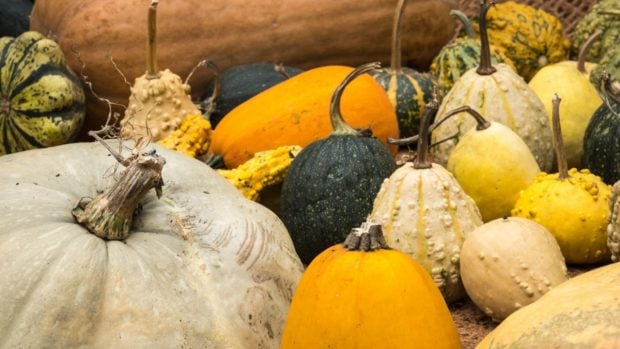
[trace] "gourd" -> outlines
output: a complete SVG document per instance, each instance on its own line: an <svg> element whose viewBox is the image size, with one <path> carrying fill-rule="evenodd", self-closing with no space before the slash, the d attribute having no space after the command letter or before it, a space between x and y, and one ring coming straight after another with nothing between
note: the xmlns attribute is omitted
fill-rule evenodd
<svg viewBox="0 0 620 349"><path fill-rule="evenodd" d="M620 179L620 97L618 97L611 92L611 83L608 75L602 80L601 89L605 101L595 112L588 124L584 134L583 145L583 152L582 165L596 175L601 177L604 182L610 185Z"/></svg>
<svg viewBox="0 0 620 349"><path fill-rule="evenodd" d="M281 349L328 348L433 348L462 348L457 331L444 300L428 274L413 258L395 249L390 249L383 238L380 225L366 221L361 227L353 229L342 244L337 244L326 249L314 259L305 271L294 294L282 338Z"/></svg>
<svg viewBox="0 0 620 349"><path fill-rule="evenodd" d="M0 37L7 36L16 37L29 30L29 15L32 10L33 4L33 0L2 0L0 3Z"/></svg>
<svg viewBox="0 0 620 349"><path fill-rule="evenodd" d="M431 99L435 88L436 82L434 78L428 73L421 73L411 68L402 66L401 60L402 56L401 47L401 23L403 14L407 0L398 0L393 23L391 57L390 66L371 72L371 76L381 85L388 95L395 110L399 125L400 137L407 137L415 135L419 133L418 127L426 106Z"/></svg>
<svg viewBox="0 0 620 349"><path fill-rule="evenodd" d="M194 114L185 117L178 128L174 132L169 134L158 143L169 149L177 151L191 157L197 158L207 154L209 147L212 133L211 124L207 118L201 114Z"/></svg>
<svg viewBox="0 0 620 349"><path fill-rule="evenodd" d="M470 106L488 120L497 122L508 126L525 141L541 169L546 172L551 169L553 157L551 142L551 131L543 103L534 92L511 68L504 64L491 65L486 26L486 14L491 5L485 1L481 6L480 24L481 56L479 67L468 71L456 82L451 90L444 98L437 114L437 118L441 119L447 112L464 105ZM433 155L436 162L445 166L449 155L461 136L474 126L474 122L466 115L462 113L436 128L433 134L433 143L449 139L433 148Z"/></svg>
<svg viewBox="0 0 620 349"><path fill-rule="evenodd" d="M300 146L293 145L291 146L282 146L272 150L258 152L249 160L233 170L219 169L216 171L227 179L247 198L255 201L259 201L261 191L268 187L282 184L290 166L293 160L302 149Z"/></svg>
<svg viewBox="0 0 620 349"><path fill-rule="evenodd" d="M577 276L555 287L535 302L513 313L479 343L476 349L505 348L612 348L617 347L620 334L620 328L617 323L620 312L620 303L617 298L620 293L620 263L614 263L609 265L600 267Z"/></svg>
<svg viewBox="0 0 620 349"><path fill-rule="evenodd" d="M551 119L552 111L552 100L554 94L561 95L565 101L561 106L560 111L565 155L569 167L580 168L583 151L584 132L593 114L603 104L596 88L590 83L585 64L585 53L589 49L582 49L578 61L564 61L544 66L533 77L528 84L544 104L547 115ZM587 44L593 43L590 39Z"/></svg>
<svg viewBox="0 0 620 349"><path fill-rule="evenodd" d="M366 136L354 129L344 121L340 105L346 87L351 86L353 80L364 75L372 80L366 73L378 68L380 64L370 63L361 66L350 72L336 88L333 94L330 105L330 122L333 130L328 137L309 144L294 159L282 186L280 204L280 216L291 235L296 250L304 264L308 264L323 250L344 238L352 227L359 226L365 219L372 209L372 202L382 183L395 169L395 161L383 144L373 137Z"/></svg>
<svg viewBox="0 0 620 349"><path fill-rule="evenodd" d="M129 103L121 121L122 137L127 138L144 136L149 135L153 141L161 140L178 128L185 116L201 113L193 103L189 95L190 87L182 81L180 77L169 70L158 71L156 56L156 44L157 34L156 19L158 0L151 0L148 12L147 68L147 73L135 79L129 98Z"/></svg>
<svg viewBox="0 0 620 349"><path fill-rule="evenodd" d="M488 122L478 112L466 106L452 111L446 115L442 121L464 110L476 119L477 126L465 133L449 156L446 168L453 174L466 194L472 198L480 211L483 221L487 222L497 218L509 216L520 191L529 185L540 170L530 150L520 137L506 126L495 122Z"/></svg>
<svg viewBox="0 0 620 349"><path fill-rule="evenodd" d="M612 189L612 194L609 202L611 214L609 224L607 228L607 232L608 236L607 243L609 249L611 253L611 258L613 262L618 262L620 259L620 180L615 183Z"/></svg>
<svg viewBox="0 0 620 349"><path fill-rule="evenodd" d="M218 95L215 101L214 111L208 115L210 121L214 128L224 116L238 105L259 93L285 80L302 72L303 70L293 67L270 63L252 63L232 67L226 70L216 79L212 79L206 90L211 96L218 87L219 89ZM207 104L211 103L212 97L202 99ZM219 86L215 87L218 82Z"/></svg>
<svg viewBox="0 0 620 349"><path fill-rule="evenodd" d="M368 0L362 4L353 0L330 1L322 0L264 0L251 3L245 0L186 0L174 2L174 6L162 6L158 28L161 34L159 41L159 64L184 78L206 54L223 70L238 65L259 62L283 62L288 65L304 69L335 64L353 66L373 60L389 61L390 47L384 38L389 34L395 1ZM126 104L129 94L126 84L115 68L112 59L130 82L144 73L144 43L146 39L142 24L146 21L145 7L148 0L133 1L119 0L36 0L30 20L31 29L47 34L58 41L64 52L78 52L80 57L74 54L68 55L70 66L76 71L80 71L84 62L84 72L96 92L116 103ZM411 0L412 6L406 12L406 29L410 34L403 38L403 59L424 70L438 51L454 34L455 25L448 12L458 5L448 0ZM107 119L107 111L98 99L89 93L87 103L88 117L84 130L98 129ZM210 76L206 74L196 74L192 79L193 99L203 95Z"/></svg>
<svg viewBox="0 0 620 349"><path fill-rule="evenodd" d="M496 321L500 321L522 307L534 302L551 289L568 279L565 261L558 244L553 235L541 225L531 220L517 217L507 217L493 220L477 228L470 232L461 249L460 268L464 286L469 296L477 306Z"/></svg>
<svg viewBox="0 0 620 349"><path fill-rule="evenodd" d="M620 95L620 49L616 48L612 48L606 55L601 58L600 62L592 71L590 78L590 82L597 87L601 86L602 78L604 74L610 74L611 78L611 84L609 88L610 92L616 95Z"/></svg>
<svg viewBox="0 0 620 349"><path fill-rule="evenodd" d="M554 174L540 173L530 185L521 192L512 211L513 216L524 217L535 221L546 227L557 240L567 263L572 264L589 264L607 261L609 257L609 251L606 245L606 228L609 217L608 201L610 197L610 189L599 177L592 174L586 169L579 171L575 169L568 170L563 150L559 111L560 98L556 95L553 102L554 148L555 146L559 172Z"/></svg>
<svg viewBox="0 0 620 349"><path fill-rule="evenodd" d="M431 163L429 156L429 126L437 107L437 103L430 103L422 120L421 131L419 138L416 158L400 167L384 182L375 198L369 219L382 225L386 240L389 245L413 257L429 273L448 304L466 295L460 278L459 263L460 248L468 233L482 224L480 213L473 200L465 193L452 174L439 164Z"/></svg>
<svg viewBox="0 0 620 349"><path fill-rule="evenodd" d="M596 2L592 8L579 22L575 28L573 36L572 47L573 54L574 56L591 35L599 29L602 33L601 39L592 46L591 50L589 50L586 59L592 62L599 63L604 56L611 50L617 46L620 39L620 9L616 0L601 0Z"/></svg>
<svg viewBox="0 0 620 349"><path fill-rule="evenodd" d="M458 19L464 29L466 36L464 37L459 36L443 47L433 60L430 69L430 73L436 78L437 84L443 96L447 94L454 84L464 73L478 65L481 51L480 44L472 27L471 22L463 12L456 10L451 10L450 14ZM499 49L493 45L490 45L491 61L493 64L504 63L515 69L509 59L503 55Z"/></svg>
<svg viewBox="0 0 620 349"><path fill-rule="evenodd" d="M7 37L0 38L0 155L31 149L47 147L63 144L72 141L82 126L84 119L84 90L77 77L67 65L62 51L57 43L34 31L28 31L15 38Z"/></svg>
<svg viewBox="0 0 620 349"><path fill-rule="evenodd" d="M500 2L494 6L495 10L490 12L486 19L489 39L513 62L518 74L528 81L533 77L537 70L546 65L564 60L570 47L570 41L563 34L562 24L559 19L543 10L526 4L522 4L514 1ZM478 28L480 34L482 29Z"/></svg>
<svg viewBox="0 0 620 349"><path fill-rule="evenodd" d="M46 149L29 151L0 157L0 166L7 175L0 180L1 201L0 250L3 260L0 264L0 345L4 347L174 348L182 346L220 348L277 348L292 295L303 270L284 225L273 213L244 197L222 177L197 160L156 145L112 155L99 143L75 143ZM126 148L131 142L108 141L108 149ZM113 176L117 158L127 168Z"/></svg>
<svg viewBox="0 0 620 349"><path fill-rule="evenodd" d="M214 130L210 153L221 156L227 169L232 169L251 158L258 151L274 149L280 146L294 144L304 147L329 135L332 129L330 123L330 98L338 85L354 68L343 66L322 66L301 73L251 98L234 109L225 116ZM343 94L341 107L348 123L353 127L361 129L370 129L373 135L387 146L387 137L397 138L399 133L398 124L394 109L385 92L373 78L367 75L362 75L352 83ZM395 155L397 146L389 145L390 151Z"/></svg>

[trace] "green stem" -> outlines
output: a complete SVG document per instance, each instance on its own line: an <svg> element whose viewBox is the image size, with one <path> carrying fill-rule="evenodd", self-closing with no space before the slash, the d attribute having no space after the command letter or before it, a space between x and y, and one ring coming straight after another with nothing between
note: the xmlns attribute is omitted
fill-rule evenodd
<svg viewBox="0 0 620 349"><path fill-rule="evenodd" d="M433 119L438 108L438 101L434 95L433 99L428 103L425 111L420 123L420 132L418 142L417 155L412 166L416 169L426 169L432 167L432 162L430 158L430 128L431 120Z"/></svg>
<svg viewBox="0 0 620 349"><path fill-rule="evenodd" d="M402 65L402 59L401 36L402 16L404 12L405 5L407 0L399 0L397 4L394 18L393 22L392 35L392 47L390 69L392 73L397 73L401 71Z"/></svg>
<svg viewBox="0 0 620 349"><path fill-rule="evenodd" d="M156 54L156 48L157 30L156 19L158 0L152 0L148 10L148 24L147 47L147 79L154 79L159 78L159 73L157 65Z"/></svg>
<svg viewBox="0 0 620 349"><path fill-rule="evenodd" d="M553 143L556 155L558 168L558 179L563 180L569 178L568 171L568 166L565 153L563 139L562 135L560 118L559 111L559 107L561 100L559 96L555 93L552 103L552 121L553 139Z"/></svg>
<svg viewBox="0 0 620 349"><path fill-rule="evenodd" d="M585 68L585 63L586 55L589 50L594 42L599 39L603 32L598 28L593 34L589 36L587 40L583 43L581 47L578 55L577 68L581 73L586 74L587 72Z"/></svg>
<svg viewBox="0 0 620 349"><path fill-rule="evenodd" d="M490 50L490 46L488 38L487 25L486 15L489 10L489 8L495 4L492 0L490 3L486 0L481 3L479 25L480 29L481 49L480 64L476 71L480 75L490 75L496 72L496 69L492 66Z"/></svg>
<svg viewBox="0 0 620 349"><path fill-rule="evenodd" d="M380 62L374 62L361 65L356 68L346 76L344 80L337 86L332 96L330 104L330 117L332 128L331 135L361 135L358 131L346 123L341 113L341 101L342 95L346 86L359 76L372 70L380 68Z"/></svg>
<svg viewBox="0 0 620 349"><path fill-rule="evenodd" d="M461 11L453 9L453 10L449 11L451 16L457 18L462 24L464 32L465 30L466 36L470 39L475 39L476 37L475 33L472 26L471 22L467 16L466 14Z"/></svg>

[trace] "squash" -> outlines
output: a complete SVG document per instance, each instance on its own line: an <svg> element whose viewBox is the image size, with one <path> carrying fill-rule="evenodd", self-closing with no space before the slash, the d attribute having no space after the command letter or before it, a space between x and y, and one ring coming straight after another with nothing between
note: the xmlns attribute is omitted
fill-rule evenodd
<svg viewBox="0 0 620 349"><path fill-rule="evenodd" d="M211 154L222 156L226 168L232 169L251 158L258 151L274 149L280 146L294 144L305 147L311 143L329 136L331 130L329 110L331 96L338 85L354 68L344 66L324 66L306 71L264 91L236 107L221 120L214 132L210 152ZM370 75L363 75L352 83L343 94L341 107L348 123L355 128L370 129L373 135L387 146L387 137L399 137L398 124L393 106L381 86ZM394 155L397 150L396 146L390 145L390 150Z"/></svg>
<svg viewBox="0 0 620 349"><path fill-rule="evenodd" d="M489 38L513 63L519 75L527 81L531 79L538 69L548 64L565 60L570 46L570 41L563 34L562 24L559 19L543 10L529 5L511 1L496 3L494 11L490 11L486 19Z"/></svg>
<svg viewBox="0 0 620 349"><path fill-rule="evenodd" d="M572 264L590 264L608 261L610 253L606 245L606 228L609 217L608 201L610 197L610 189L599 177L592 174L586 169L579 171L573 168L569 172L564 154L559 112L560 98L556 95L553 102L554 148L555 146L559 172L554 174L540 173L530 185L521 192L512 211L513 216L531 219L545 226L557 239L567 263Z"/></svg>
<svg viewBox="0 0 620 349"><path fill-rule="evenodd" d="M572 49L574 56L591 35L599 29L602 33L601 39L593 45L592 49L587 52L586 60L598 63L609 51L617 46L620 39L620 17L617 15L620 14L620 8L616 0L598 0L591 9L576 25L573 35Z"/></svg>
<svg viewBox="0 0 620 349"><path fill-rule="evenodd" d="M390 45L383 39L389 35L395 0L368 0L363 3L352 0L331 1L301 0L266 0L249 2L245 0L186 0L170 6L163 5L158 27L161 34L159 40L159 64L182 76L187 76L195 65L207 55L223 70L238 65L259 62L283 62L288 65L305 69L328 65L344 65L353 66L373 60L389 61ZM95 91L115 103L126 104L129 94L126 84L115 68L112 59L130 82L144 73L144 43L147 37L142 25L146 20L147 0L132 1L120 0L36 0L30 20L31 29L47 34L58 41L64 52L77 52L80 56L68 54L70 65L75 71L80 71L84 62L84 74L92 83ZM448 0L411 0L412 7L405 14L407 36L403 38L403 59L424 70L442 46L453 36L455 27L448 11L458 5ZM85 130L98 130L107 118L107 112L98 99L89 93L87 105L88 113ZM210 78L209 74L196 74L192 80L193 98L203 95Z"/></svg>
<svg viewBox="0 0 620 349"><path fill-rule="evenodd" d="M16 37L0 37L0 155L26 150L53 146L63 144L73 140L82 126L84 119L84 90L77 77L66 64L64 55L57 43L34 31L28 31Z"/></svg>
<svg viewBox="0 0 620 349"><path fill-rule="evenodd" d="M448 309L437 288L425 270L409 256L386 245L381 232L381 225L366 221L360 228L354 228L343 243L328 248L315 258L305 271L295 292L287 319L281 345L281 349L330 348L339 349L358 348L427 348L431 349L448 348L452 349L461 347L457 331Z"/></svg>
<svg viewBox="0 0 620 349"><path fill-rule="evenodd" d="M610 92L611 88L610 83L609 74L602 80L601 91L605 97L605 102L595 112L588 124L584 134L583 145L583 152L582 165L596 175L601 177L604 182L611 185L620 179L620 99Z"/></svg>
<svg viewBox="0 0 620 349"><path fill-rule="evenodd" d="M522 349L531 348L615 348L619 346L620 330L618 320L620 313L620 303L618 299L620 292L620 263L608 264L577 276L555 287L535 302L517 311L506 319L477 345L475 349L508 348Z"/></svg>
<svg viewBox="0 0 620 349"><path fill-rule="evenodd" d="M521 190L528 186L540 170L530 150L520 137L508 127L496 122L488 122L478 112L466 106L452 111L445 116L443 120L464 110L476 119L477 126L465 133L449 156L446 168L453 174L466 194L472 198L480 211L483 221L487 222L497 218L509 216Z"/></svg>
<svg viewBox="0 0 620 349"><path fill-rule="evenodd" d="M597 87L601 86L602 78L604 74L610 74L612 82L609 88L610 92L616 95L620 95L620 49L616 47L611 49L606 55L601 58L600 62L592 71L590 78L590 82Z"/></svg>
<svg viewBox="0 0 620 349"><path fill-rule="evenodd" d="M183 82L180 77L169 70L158 71L156 52L156 45L157 33L156 20L158 0L151 0L148 12L147 68L147 72L136 79L132 87L127 108L121 122L121 137L126 138L145 136L149 135L153 141L161 140L178 128L186 115L201 114L188 95L190 86Z"/></svg>
<svg viewBox="0 0 620 349"><path fill-rule="evenodd" d="M431 163L429 156L429 126L437 107L437 102L429 104L422 121L416 159L400 167L384 182L375 198L369 219L382 225L386 240L389 245L411 256L427 270L440 290L446 302L451 303L466 295L460 278L459 263L460 248L468 233L482 224L480 213L473 200L465 193L452 174L439 164Z"/></svg>
<svg viewBox="0 0 620 349"><path fill-rule="evenodd" d="M607 244L610 250L611 254L611 258L614 263L620 261L620 180L615 183L612 189L612 195L610 201L610 209L611 213L610 220L607 230L608 235Z"/></svg>
<svg viewBox="0 0 620 349"><path fill-rule="evenodd" d="M531 220L515 217L494 219L470 232L461 249L460 268L464 286L469 296L477 306L496 321L500 321L522 307L534 302L551 289L568 279L565 261L559 246L553 235L541 225Z"/></svg>
<svg viewBox="0 0 620 349"><path fill-rule="evenodd" d="M466 72L471 69L476 68L479 63L481 50L480 45L472 26L471 22L464 13L458 10L451 10L450 14L458 19L464 29L466 37L457 37L443 47L433 60L430 68L430 72L436 79L442 95L446 95L458 79ZM491 58L492 64L504 63L510 66L514 69L512 62L494 45L490 45Z"/></svg>
<svg viewBox="0 0 620 349"><path fill-rule="evenodd" d="M158 143L169 149L177 151L191 157L197 158L207 154L210 143L212 130L209 120L200 114L194 114L185 117L178 129L171 133L160 141Z"/></svg>
<svg viewBox="0 0 620 349"><path fill-rule="evenodd" d="M384 145L375 138L364 135L351 127L343 120L340 104L346 87L351 86L354 79L365 76L371 79L366 73L381 66L376 63L369 63L361 66L350 72L336 88L330 103L330 120L332 131L329 137L309 144L293 160L282 186L280 204L280 216L292 237L296 250L304 264L308 264L323 250L346 237L350 229L361 224L372 209L372 202L382 183L396 168L394 159Z"/></svg>
<svg viewBox="0 0 620 349"><path fill-rule="evenodd" d="M2 217L0 227L0 283L0 334L2 346L20 348L35 347L144 348L208 347L215 348L277 348L292 295L303 270L284 225L273 213L243 197L231 184L199 161L157 145L116 154L127 168L115 176L108 175L119 163L98 143L76 143L0 157L0 166L7 174L0 182ZM108 141L108 149L120 149L131 142ZM75 221L72 212L83 219L83 226ZM103 222L112 223L109 229L100 229Z"/></svg>
<svg viewBox="0 0 620 349"><path fill-rule="evenodd" d="M399 0L396 6L395 17L393 22L392 37L391 59L390 66L371 72L371 76L381 85L386 92L395 110L399 125L400 137L408 137L419 133L418 127L427 104L431 99L436 85L435 79L428 73L421 73L411 68L402 66L401 60L402 56L401 47L401 26L402 16L407 0Z"/></svg>
<svg viewBox="0 0 620 349"><path fill-rule="evenodd" d="M211 80L206 90L208 94L213 95L218 88L219 90L215 99L213 97L201 98L204 101L200 104L209 104L213 99L215 103L213 112L208 115L210 121L214 128L218 125L219 121L230 111L240 104L259 93L285 80L302 72L304 70L279 64L267 63L253 63L235 66L226 70L219 76Z"/></svg>
<svg viewBox="0 0 620 349"><path fill-rule="evenodd" d="M32 10L33 4L33 0L0 0L0 37L7 36L16 37L29 30L29 16Z"/></svg>
<svg viewBox="0 0 620 349"><path fill-rule="evenodd" d="M485 1L481 6L480 24L481 56L479 67L468 71L456 82L448 94L444 98L437 114L438 119L443 118L446 113L452 110L465 105L470 106L488 120L498 122L509 127L525 141L541 169L546 172L551 169L553 158L553 152L551 142L551 131L543 103L521 77L505 64L492 65L490 61L490 52L486 26L486 14L491 5ZM433 133L433 143L449 139L433 148L433 155L436 162L443 165L447 163L448 156L462 135L474 126L474 121L465 114L461 113L435 129Z"/></svg>
<svg viewBox="0 0 620 349"><path fill-rule="evenodd" d="M284 146L271 150L258 152L248 161L233 170L219 169L216 171L230 181L246 198L256 201L260 201L260 194L262 190L272 186L282 184L290 166L293 160L301 150L301 147L295 145L291 146Z"/></svg>

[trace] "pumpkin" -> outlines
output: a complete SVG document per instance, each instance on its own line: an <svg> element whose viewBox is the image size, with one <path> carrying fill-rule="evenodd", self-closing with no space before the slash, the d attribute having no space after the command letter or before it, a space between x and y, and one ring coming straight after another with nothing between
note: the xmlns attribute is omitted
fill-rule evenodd
<svg viewBox="0 0 620 349"><path fill-rule="evenodd" d="M557 239L567 263L574 264L587 264L603 262L609 259L609 251L606 245L606 228L609 217L608 201L610 196L610 189L599 177L592 174L586 169L579 171L575 169L568 170L567 163L564 155L559 112L560 99L557 94L553 101L554 146L556 150L559 172L554 174L540 173L528 187L521 191L512 211L513 216L531 219L545 226Z"/></svg>
<svg viewBox="0 0 620 349"><path fill-rule="evenodd" d="M474 202L462 189L452 174L439 164L432 163L429 158L429 126L437 107L437 103L431 103L422 120L421 131L418 144L417 157L411 162L406 163L397 169L382 185L374 200L370 219L382 225L387 243L392 247L410 255L428 271L448 304L466 295L460 278L459 259L460 248L468 233L482 224L480 213Z"/></svg>
<svg viewBox="0 0 620 349"><path fill-rule="evenodd" d="M280 146L295 144L304 147L329 135L332 129L330 122L330 99L337 86L354 68L344 66L324 66L309 70L290 78L242 103L226 115L214 130L210 153L221 156L227 168L232 169L251 158L258 151L274 149ZM397 138L399 133L398 124L394 109L384 90L373 78L365 74L351 84L342 97L342 109L348 123L355 128L370 129L373 135L387 146L387 137ZM394 155L397 150L396 146L390 145L390 150Z"/></svg>
<svg viewBox="0 0 620 349"><path fill-rule="evenodd" d="M149 135L153 141L161 140L178 128L185 116L200 113L188 94L190 89L188 85L182 81L180 77L169 70L158 71L156 52L156 45L157 33L156 20L158 0L151 0L148 12L147 68L147 72L136 79L132 87L128 105L121 122L121 134L123 138L137 137Z"/></svg>
<svg viewBox="0 0 620 349"><path fill-rule="evenodd" d="M553 235L541 225L528 219L516 217L508 217L496 219L484 224L470 232L461 249L460 268L464 286L469 296L475 304L489 316L500 322L515 311L535 301L551 289L568 279L565 261L559 246Z"/></svg>
<svg viewBox="0 0 620 349"><path fill-rule="evenodd" d="M488 122L478 112L466 106L452 111L445 116L444 120L464 110L476 119L477 126L465 133L449 156L446 168L453 174L466 194L472 198L480 211L483 221L487 222L497 218L509 216L520 191L529 185L540 170L530 150L520 137L508 127L496 122Z"/></svg>
<svg viewBox="0 0 620 349"><path fill-rule="evenodd" d="M390 45L384 38L390 34L391 21L396 1L368 0L362 4L353 0L330 1L322 0L269 0L249 2L245 0L186 0L170 6L163 5L158 28L160 34L158 52L159 64L184 77L207 55L223 70L237 65L261 62L280 62L303 69L335 64L353 66L373 60L389 61ZM84 74L92 83L95 91L115 103L126 104L129 94L126 84L111 62L111 57L129 82L144 73L144 45L146 34L143 29L148 1L104 0L36 0L30 19L30 28L46 34L58 41L65 52L78 52L81 58L74 54L68 56L71 67L78 72L85 65ZM436 53L453 36L455 27L448 11L458 5L448 0L411 0L412 5L405 15L405 30L410 34L403 38L403 59L420 68L426 68ZM107 119L107 111L98 99L89 93L87 107L89 116L86 121L85 130L97 130ZM210 78L209 74L196 74L192 80L193 98L203 95Z"/></svg>
<svg viewBox="0 0 620 349"><path fill-rule="evenodd" d="M610 84L609 75L603 79L601 91L606 96L605 101L594 113L589 122L585 131L583 141L583 152L582 165L593 173L601 177L604 182L608 184L612 184L620 179L620 99L610 92L611 88Z"/></svg>
<svg viewBox="0 0 620 349"><path fill-rule="evenodd" d="M395 17L393 22L392 37L391 59L390 66L371 72L371 76L381 85L388 95L395 110L399 125L400 137L406 137L415 135L419 132L418 127L427 104L431 99L436 83L433 77L427 73L421 73L409 67L402 67L401 60L402 56L401 47L401 26L402 16L407 0L399 0L396 7Z"/></svg>
<svg viewBox="0 0 620 349"><path fill-rule="evenodd" d="M457 331L444 300L427 272L411 257L397 250L389 249L381 234L381 225L369 222L352 230L343 244L337 244L328 248L315 258L305 271L295 292L287 319L281 345L281 349L328 348L433 348L461 348Z"/></svg>
<svg viewBox="0 0 620 349"><path fill-rule="evenodd" d="M26 150L54 146L72 141L82 126L84 118L84 90L77 77L66 64L64 55L57 43L34 31L28 31L16 37L0 37L0 155Z"/></svg>
<svg viewBox="0 0 620 349"><path fill-rule="evenodd" d="M571 43L563 34L562 24L559 19L541 9L513 1L507 1L496 4L494 11L490 11L486 19L489 38L513 63L519 75L527 81L531 79L538 69L548 64L565 60ZM483 31L478 27L479 33Z"/></svg>
<svg viewBox="0 0 620 349"><path fill-rule="evenodd" d="M492 65L490 61L490 51L486 28L486 14L491 5L485 1L481 6L480 24L481 56L479 67L468 71L456 82L451 90L444 98L437 114L438 119L443 118L446 113L452 110L465 105L470 106L488 120L498 122L509 127L525 141L541 169L546 172L551 169L553 158L553 152L551 142L551 131L546 113L542 102L532 89L528 87L524 80L505 64ZM468 115L461 113L442 124L432 133L433 143L437 143L441 140L449 139L433 148L433 155L436 162L443 165L447 163L448 156L462 135L473 127L475 123Z"/></svg>
<svg viewBox="0 0 620 349"><path fill-rule="evenodd" d="M573 35L572 48L573 54L576 54L589 37L599 29L602 33L600 40L593 44L592 49L588 51L586 58L590 61L597 63L612 49L615 48L620 40L620 17L617 15L620 14L620 8L616 0L598 0L591 9L576 25Z"/></svg>
<svg viewBox="0 0 620 349"><path fill-rule="evenodd" d="M620 312L620 303L617 298L620 293L620 263L608 264L577 276L555 287L535 302L515 312L490 333L477 345L475 349L508 348L522 349L529 348L616 348L620 343L620 328L617 323Z"/></svg>
<svg viewBox="0 0 620 349"><path fill-rule="evenodd" d="M213 99L215 103L213 112L208 115L210 121L215 129L223 117L238 105L259 93L285 80L302 72L300 69L279 64L267 63L253 63L235 66L228 69L216 78L212 79L207 88L206 92L213 95L218 88L219 90L215 99L212 96L207 98L202 98L204 104L209 104Z"/></svg>
<svg viewBox="0 0 620 349"><path fill-rule="evenodd" d="M15 37L29 30L29 16L33 6L33 0L0 0L0 37L6 36Z"/></svg>
<svg viewBox="0 0 620 349"><path fill-rule="evenodd" d="M209 148L212 133L211 124L207 118L200 114L196 114L186 116L178 128L160 141L158 143L169 149L177 151L191 157L200 157L206 154Z"/></svg>
<svg viewBox="0 0 620 349"><path fill-rule="evenodd" d="M29 151L0 157L0 166L7 174L0 182L2 221L0 228L1 243L0 287L0 329L3 347L167 348L186 347L235 348L277 348L293 291L302 273L302 267L284 225L273 213L242 196L231 184L199 161L157 145L111 156L100 143L75 143L46 149ZM115 176L109 175L117 164L116 156L126 168ZM129 142L110 141L107 148L118 149Z"/></svg>
<svg viewBox="0 0 620 349"><path fill-rule="evenodd" d="M607 230L608 236L607 245L611 252L611 257L613 262L618 262L620 259L620 180L615 183L612 189L612 195L610 201L610 209L611 213L610 220Z"/></svg>
<svg viewBox="0 0 620 349"><path fill-rule="evenodd" d="M343 91L358 77L370 77L366 73L378 68L380 64L370 63L361 66L350 72L336 88L330 103L330 120L332 131L329 137L309 144L293 160L282 186L280 204L280 216L292 237L296 250L304 264L308 264L320 253L328 247L342 240L352 228L361 224L372 209L372 202L382 183L395 169L395 162L391 154L382 143L375 138L363 134L354 129L344 121L340 107Z"/></svg>
<svg viewBox="0 0 620 349"><path fill-rule="evenodd" d="M479 63L481 50L480 45L472 26L471 22L463 12L456 10L451 10L450 14L458 19L464 29L466 36L456 38L442 48L438 54L433 60L430 69L430 73L436 78L437 84L443 95L447 94L459 77L469 70L477 67ZM495 45L490 45L491 58L492 64L504 63L510 66L514 69L512 63Z"/></svg>

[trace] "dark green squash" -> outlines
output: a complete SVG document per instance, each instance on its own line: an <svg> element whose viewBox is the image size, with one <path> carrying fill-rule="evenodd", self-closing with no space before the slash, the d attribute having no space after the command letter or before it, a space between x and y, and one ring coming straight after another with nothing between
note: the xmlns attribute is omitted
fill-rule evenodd
<svg viewBox="0 0 620 349"><path fill-rule="evenodd" d="M330 114L333 130L329 137L310 144L299 153L292 163L282 187L280 205L280 217L290 233L297 252L303 263L307 264L317 255L328 247L343 240L351 229L360 225L371 211L374 198L378 191L383 180L393 172L396 166L393 157L384 145L376 138L360 133L345 122L340 111L340 101L343 90L356 77L380 66L370 63L359 67L349 74L336 89L330 104Z"/></svg>
<svg viewBox="0 0 620 349"><path fill-rule="evenodd" d="M381 69L371 72L371 76L385 89L395 109L398 118L400 137L408 137L418 134L419 124L427 103L431 100L434 89L436 85L435 79L429 73L421 73L409 67L402 67L401 60L402 56L400 31L402 14L403 14L406 0L399 0L396 8L396 12L393 24L391 56L391 60L390 67Z"/></svg>
<svg viewBox="0 0 620 349"><path fill-rule="evenodd" d="M216 79L212 79L207 89L207 96L211 96L215 87L219 79L219 86L220 90L215 101L215 107L209 118L213 128L215 128L221 119L230 111L243 102L261 92L289 78L302 72L303 70L297 68L273 64L274 63L257 63L236 66L226 70ZM210 98L203 98L203 103L210 103Z"/></svg>
<svg viewBox="0 0 620 349"><path fill-rule="evenodd" d="M0 0L0 37L7 36L15 37L18 36L29 29L29 16L33 7L33 1L29 0Z"/></svg>
<svg viewBox="0 0 620 349"><path fill-rule="evenodd" d="M605 102L598 108L590 120L585 132L583 141L584 147L584 151L582 161L582 166L588 169L593 173L601 177L604 182L611 185L620 179L620 97L611 94L610 89L611 81L608 73L603 76L601 92L608 98L604 98Z"/></svg>
<svg viewBox="0 0 620 349"><path fill-rule="evenodd" d="M57 43L34 31L27 31L16 38L8 37L0 37L0 155L30 149L59 145L71 141L80 129L84 119L84 90L79 80L66 64L64 55Z"/></svg>

